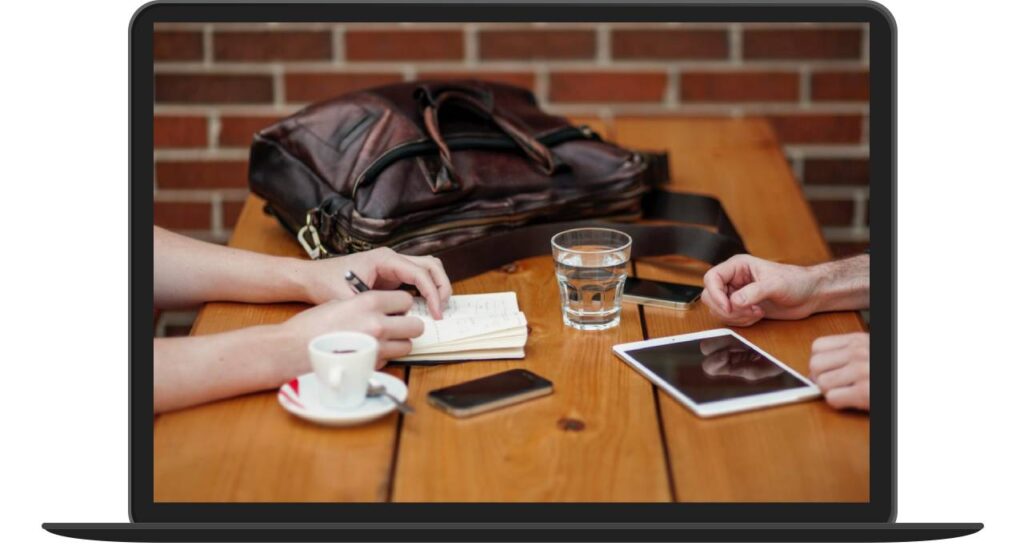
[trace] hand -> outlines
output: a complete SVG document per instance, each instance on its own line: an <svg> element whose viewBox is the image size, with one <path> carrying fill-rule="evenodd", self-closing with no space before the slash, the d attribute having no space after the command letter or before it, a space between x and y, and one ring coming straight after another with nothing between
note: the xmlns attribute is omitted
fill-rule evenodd
<svg viewBox="0 0 1024 554"><path fill-rule="evenodd" d="M409 293L402 291L369 291L345 300L333 300L303 311L282 324L286 334L296 351L301 352L302 359L306 360L306 346L311 339L322 334L338 331L359 331L370 335L379 340L378 368L383 367L388 360L408 355L412 348L411 339L420 336L424 330L424 322L418 317L388 314L403 314L412 307L413 299Z"/></svg>
<svg viewBox="0 0 1024 554"><path fill-rule="evenodd" d="M344 278L345 271L352 271L372 289L394 289L403 284L415 285L425 300L434 319L441 319L443 310L452 293L452 287L440 260L432 256L411 256L399 254L386 247L324 260L304 262L301 278L309 303L319 304L336 299L350 298L356 295Z"/></svg>
<svg viewBox="0 0 1024 554"><path fill-rule="evenodd" d="M739 377L748 381L756 381L776 376L784 371L769 361L757 352L752 350L730 336L722 336L702 340L699 344L702 354L706 355L702 363L702 368L708 376L722 376Z"/></svg>
<svg viewBox="0 0 1024 554"><path fill-rule="evenodd" d="M743 254L734 256L725 262L708 270L704 277L705 288L701 300L717 318L727 325L748 326L766 317L772 319L801 319L817 311L817 291L821 282L817 269L776 263Z"/></svg>
<svg viewBox="0 0 1024 554"><path fill-rule="evenodd" d="M822 337L813 342L809 368L812 380L821 388L827 402L836 409L851 408L870 410L869 380L869 333L852 333Z"/></svg>

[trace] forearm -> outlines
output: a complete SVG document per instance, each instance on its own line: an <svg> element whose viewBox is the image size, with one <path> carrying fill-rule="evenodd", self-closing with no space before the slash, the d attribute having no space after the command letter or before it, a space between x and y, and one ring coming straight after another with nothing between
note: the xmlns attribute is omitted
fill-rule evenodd
<svg viewBox="0 0 1024 554"><path fill-rule="evenodd" d="M262 325L224 333L204 336L158 339L154 340L154 412L158 413L261 390L272 389L305 370L308 362L303 345L291 339L282 325Z"/></svg>
<svg viewBox="0 0 1024 554"><path fill-rule="evenodd" d="M257 303L307 300L301 275L306 261L272 256L216 245L193 239L154 227L154 304L160 308L181 308L215 300Z"/></svg>
<svg viewBox="0 0 1024 554"><path fill-rule="evenodd" d="M869 284L870 274L869 268L870 258L867 254L826 263L811 268L818 278L818 284L816 292L816 312L866 309L870 306Z"/></svg>

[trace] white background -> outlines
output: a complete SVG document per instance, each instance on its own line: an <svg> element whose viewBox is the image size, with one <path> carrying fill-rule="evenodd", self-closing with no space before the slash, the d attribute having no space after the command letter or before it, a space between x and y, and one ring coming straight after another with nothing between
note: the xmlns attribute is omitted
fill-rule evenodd
<svg viewBox="0 0 1024 554"><path fill-rule="evenodd" d="M90 543L53 537L39 529L42 521L127 521L127 513L127 115L127 23L137 4L131 1L78 2L54 1L5 4L0 42L0 107L0 193L3 255L0 365L8 387L3 395L0 506L3 542L30 548L128 552L140 546ZM887 2L899 25L899 464L899 521L983 521L988 527L977 536L938 543L880 546L884 550L980 552L1018 548L1022 545L1021 402L1024 337L1024 291L1020 250L1024 166L1021 12L1012 2ZM767 552L820 552L824 545L779 545L759 548ZM195 552L234 549L277 553L278 546L258 545L241 547L197 546ZM433 552L478 551L477 547L408 546ZM744 545L706 545L709 551L749 551ZM860 552L861 545L825 545L829 551ZM311 545L308 549L336 552L344 546ZM518 551L523 547L497 545L487 550ZM180 546L150 546L151 550L180 551ZM672 553L686 546L657 547Z"/></svg>

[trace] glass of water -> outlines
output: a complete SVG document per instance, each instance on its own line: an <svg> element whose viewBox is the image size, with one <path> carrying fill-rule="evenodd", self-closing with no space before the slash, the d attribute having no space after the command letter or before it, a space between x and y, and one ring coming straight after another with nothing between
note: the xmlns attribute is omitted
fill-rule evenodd
<svg viewBox="0 0 1024 554"><path fill-rule="evenodd" d="M621 303L623 287L626 277L626 265L629 261L632 241L628 234L611 229L597 228L581 228L564 231L553 236L551 242L561 300L564 325L583 330L601 330L616 327L620 321Z"/></svg>

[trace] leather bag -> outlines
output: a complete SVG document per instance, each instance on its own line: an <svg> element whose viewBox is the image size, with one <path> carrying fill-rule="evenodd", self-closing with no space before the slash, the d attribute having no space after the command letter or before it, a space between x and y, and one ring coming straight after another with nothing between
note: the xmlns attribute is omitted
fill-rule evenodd
<svg viewBox="0 0 1024 554"><path fill-rule="evenodd" d="M574 126L567 119L542 112L530 91L508 85L476 81L438 82L404 82L356 92L310 106L256 134L250 153L249 178L252 191L267 201L266 209L297 237L312 259L387 246L406 254L434 254L441 258L453 280L471 276L519 259L550 252L550 236L561 230L584 226L603 226L622 230L632 235L634 257L679 253L712 264L744 251L743 243L718 201L708 196L670 192L655 186L669 180L666 156L632 151L605 141L586 126ZM656 225L630 223L642 219L661 221Z"/></svg>

